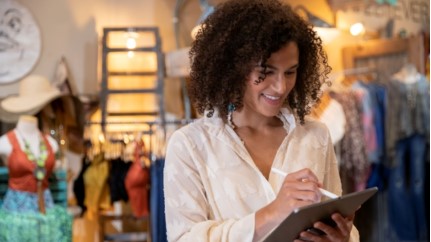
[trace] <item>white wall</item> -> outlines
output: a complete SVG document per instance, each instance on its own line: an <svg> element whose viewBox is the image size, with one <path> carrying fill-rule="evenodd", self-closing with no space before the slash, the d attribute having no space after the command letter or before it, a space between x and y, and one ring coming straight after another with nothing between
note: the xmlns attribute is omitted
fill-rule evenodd
<svg viewBox="0 0 431 242"><path fill-rule="evenodd" d="M41 32L42 44L41 56L30 74L40 74L52 79L58 62L63 55L69 66L70 72L80 94L98 93L100 80L99 63L99 47L101 39L102 29L106 27L151 26L159 27L162 43L162 51L169 51L175 49L175 43L172 18L175 4L175 0L36 0L15 0L29 10L38 24ZM175 80L167 80L166 96L173 97L173 102L167 102L168 109L175 110L181 109L181 102L179 102L179 82ZM193 4L186 4L181 14L192 22L198 19L200 12L198 1ZM0 86L0 98L13 94L18 93L19 81Z"/></svg>
<svg viewBox="0 0 431 242"><path fill-rule="evenodd" d="M162 51L166 52L176 49L173 25L173 16L176 0L36 0L15 0L28 8L39 25L42 37L42 51L41 56L32 73L44 75L52 80L57 63L63 55L68 62L72 77L76 84L79 93L98 93L100 79L99 64L99 52L98 48L103 27L152 26L159 27L162 40ZM180 26L181 48L186 46L191 42L190 32L201 13L198 0L185 0L180 12ZM341 52L342 46L356 43L361 40L353 38L344 32L334 43L328 43L326 47L328 52L330 65L336 70L342 69ZM325 0L304 1L300 0L285 0L294 6L302 4L315 14L331 23L334 23L334 16ZM167 111L183 113L180 99L180 83L176 80L166 80ZM0 98L18 92L18 82L0 86ZM401 0L396 9L410 9L404 4L406 0ZM213 3L221 2L222 0L209 1ZM418 2L426 2L426 0L414 0Z"/></svg>

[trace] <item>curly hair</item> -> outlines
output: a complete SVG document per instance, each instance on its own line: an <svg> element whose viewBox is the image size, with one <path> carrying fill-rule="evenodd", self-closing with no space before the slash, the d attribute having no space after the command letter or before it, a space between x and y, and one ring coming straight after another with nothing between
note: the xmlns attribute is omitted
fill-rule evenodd
<svg viewBox="0 0 431 242"><path fill-rule="evenodd" d="M325 82L331 69L328 64L326 54L323 49L321 40L309 24L293 11L291 7L276 0L231 0L217 6L215 12L204 21L191 48L189 55L191 62L190 80L188 84L188 91L198 113L202 114L208 109L208 118L213 115L214 109L218 109L221 117L226 117L229 103L234 103L237 109L243 107L242 101L246 86L246 79L253 69L255 64L260 62L263 67L270 56L289 42L296 42L299 50L299 63L296 82L285 103L291 108L302 124L306 115L310 113L312 105L319 101L320 86Z"/></svg>

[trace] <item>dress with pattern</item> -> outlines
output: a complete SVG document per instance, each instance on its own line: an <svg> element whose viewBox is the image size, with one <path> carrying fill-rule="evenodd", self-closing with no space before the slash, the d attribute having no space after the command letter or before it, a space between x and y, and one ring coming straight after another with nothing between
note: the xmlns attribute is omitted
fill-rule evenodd
<svg viewBox="0 0 431 242"><path fill-rule="evenodd" d="M34 162L28 159L26 154L20 147L15 132L9 131L7 136L12 147L12 151L8 159L8 167L9 173L8 186L8 190L5 196L4 201L0 210L0 242L33 242L37 241L44 242L66 242L72 240L72 216L68 214L65 208L55 204L48 186L48 178L53 172L55 161L54 153L47 139L43 135L43 140L47 148L48 155L45 163L46 175L42 182L44 201L46 211L45 215L39 212L37 191L37 182L34 173L36 165Z"/></svg>

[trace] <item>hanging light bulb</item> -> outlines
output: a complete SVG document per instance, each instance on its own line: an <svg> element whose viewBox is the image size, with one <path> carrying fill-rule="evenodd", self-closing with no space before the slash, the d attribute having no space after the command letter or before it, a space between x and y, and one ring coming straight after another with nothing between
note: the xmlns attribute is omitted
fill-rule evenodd
<svg viewBox="0 0 431 242"><path fill-rule="evenodd" d="M128 32L126 42L126 48L130 50L127 54L128 58L132 58L134 57L134 53L133 48L134 50L137 46L137 42L136 40L138 36L138 34L132 30Z"/></svg>
<svg viewBox="0 0 431 242"><path fill-rule="evenodd" d="M134 36L133 35L129 35L128 39L127 37L126 47L129 49L135 49L136 47L136 40Z"/></svg>
<svg viewBox="0 0 431 242"><path fill-rule="evenodd" d="M350 31L351 35L356 36L357 36L364 33L365 31L364 25L361 23L359 22L354 24L350 27Z"/></svg>

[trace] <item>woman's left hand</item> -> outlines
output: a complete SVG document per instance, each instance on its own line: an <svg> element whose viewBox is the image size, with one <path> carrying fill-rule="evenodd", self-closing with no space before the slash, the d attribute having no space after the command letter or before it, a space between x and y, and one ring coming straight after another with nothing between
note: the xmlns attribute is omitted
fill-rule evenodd
<svg viewBox="0 0 431 242"><path fill-rule="evenodd" d="M300 239L295 240L295 242L309 241L318 242L348 242L349 240L351 230L353 226L354 214L348 217L344 217L338 213L334 213L331 217L334 222L337 223L335 227L328 225L322 222L318 222L314 223L313 227L325 233L324 235L320 235L314 232L310 231L304 231L300 233Z"/></svg>

